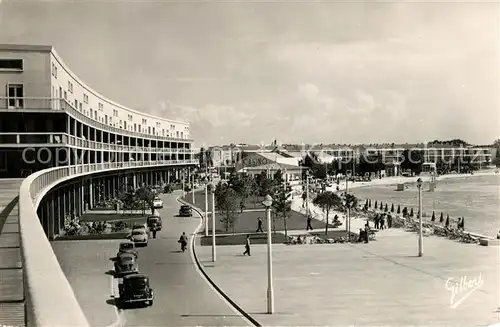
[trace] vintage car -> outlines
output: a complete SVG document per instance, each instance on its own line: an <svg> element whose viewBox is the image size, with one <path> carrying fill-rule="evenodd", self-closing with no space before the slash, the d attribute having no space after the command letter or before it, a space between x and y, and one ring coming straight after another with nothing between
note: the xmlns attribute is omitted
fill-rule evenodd
<svg viewBox="0 0 500 327"><path fill-rule="evenodd" d="M179 210L179 216L182 217L192 217L192 208L188 205L181 205L181 206Z"/></svg>
<svg viewBox="0 0 500 327"><path fill-rule="evenodd" d="M131 235L130 234L130 239L135 245L136 246L146 246L148 245L149 237L148 232L144 229L133 229Z"/></svg>
<svg viewBox="0 0 500 327"><path fill-rule="evenodd" d="M134 243L129 241L130 242L124 242L120 243L118 252L117 253L117 259L119 259L122 255L130 253L134 255L137 259L138 255L138 254L135 248L135 244Z"/></svg>
<svg viewBox="0 0 500 327"><path fill-rule="evenodd" d="M117 259L114 264L115 273L115 277L119 278L127 275L139 273L139 269L137 264L136 261L136 256L132 253L127 253L126 252L118 256Z"/></svg>
<svg viewBox="0 0 500 327"><path fill-rule="evenodd" d="M147 218L147 222L148 228L152 231L160 231L162 228L162 222L161 217L157 216L150 216Z"/></svg>
<svg viewBox="0 0 500 327"><path fill-rule="evenodd" d="M159 197L155 197L153 201L153 205L155 209L162 208L163 208L163 202Z"/></svg>
<svg viewBox="0 0 500 327"><path fill-rule="evenodd" d="M132 275L128 275L123 278L122 283L119 284L119 297L121 305L124 307L128 306L132 304L146 304L150 306L153 304L154 296L154 292L150 285L149 279L146 275L142 274L134 274Z"/></svg>

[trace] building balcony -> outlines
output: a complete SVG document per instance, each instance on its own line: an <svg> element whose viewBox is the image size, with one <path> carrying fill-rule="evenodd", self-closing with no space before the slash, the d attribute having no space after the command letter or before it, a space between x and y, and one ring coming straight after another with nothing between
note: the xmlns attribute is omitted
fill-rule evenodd
<svg viewBox="0 0 500 327"><path fill-rule="evenodd" d="M158 140L172 142L193 142L193 139L169 137L138 132L135 132L121 128L114 127L95 120L86 115L85 115L65 99L53 98L36 98L32 97L14 98L0 97L0 111L16 111L39 112L66 112L68 115L86 125L101 131L137 138Z"/></svg>
<svg viewBox="0 0 500 327"><path fill-rule="evenodd" d="M0 133L0 147L11 147L15 148L26 147L38 147L42 146L47 147L58 147L65 146L98 151L126 152L141 153L171 153L194 154L193 149L179 148L167 148L153 147L135 146L91 141L64 133Z"/></svg>

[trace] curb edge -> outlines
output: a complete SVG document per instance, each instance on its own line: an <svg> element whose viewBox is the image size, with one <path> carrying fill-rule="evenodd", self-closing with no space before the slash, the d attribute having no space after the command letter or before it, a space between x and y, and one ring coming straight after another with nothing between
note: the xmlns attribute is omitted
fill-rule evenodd
<svg viewBox="0 0 500 327"><path fill-rule="evenodd" d="M192 252L198 269L214 289L235 309L245 318L255 326L258 327L264 327L258 321L249 314L242 308L233 300L212 280L199 261L198 257L196 253L195 239L198 238L198 233L201 228L202 224L196 229L195 234L191 241ZM200 215L203 224L204 218L201 210L190 203L186 201L179 197L177 197L177 201L191 207Z"/></svg>

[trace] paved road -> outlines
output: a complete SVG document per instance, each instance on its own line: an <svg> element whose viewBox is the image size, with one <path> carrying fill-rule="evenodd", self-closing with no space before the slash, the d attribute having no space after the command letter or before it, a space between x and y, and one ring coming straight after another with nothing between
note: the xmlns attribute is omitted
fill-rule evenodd
<svg viewBox="0 0 500 327"><path fill-rule="evenodd" d="M110 275L105 274L114 266L109 259L115 256L120 240L64 241L55 241L52 245L61 265L90 324L97 327L108 326L117 321L119 313L124 326L248 326L247 322L230 308L211 288L199 273L193 263L189 252L180 253L177 241L183 230L189 237L199 224L199 218L175 218L180 205L176 200L176 195L162 195L165 206L160 212L163 220L163 230L157 234L157 239L150 240L149 246L138 249L139 255L138 264L140 270L151 278L152 286L155 290L155 301L152 307L129 309L117 313L113 304Z"/></svg>
<svg viewBox="0 0 500 327"><path fill-rule="evenodd" d="M210 287L207 283L199 274L191 259L190 253L181 253L177 241L181 233L185 232L189 236L199 224L199 218L181 218L173 217L177 214L180 205L175 199L176 195L161 195L165 207L160 212L163 222L163 230L157 234L157 238L150 241L148 247L139 249L139 264L140 270L151 277L152 286L155 290L155 302L152 307L124 310L124 316L127 326L247 326L246 321L232 310Z"/></svg>

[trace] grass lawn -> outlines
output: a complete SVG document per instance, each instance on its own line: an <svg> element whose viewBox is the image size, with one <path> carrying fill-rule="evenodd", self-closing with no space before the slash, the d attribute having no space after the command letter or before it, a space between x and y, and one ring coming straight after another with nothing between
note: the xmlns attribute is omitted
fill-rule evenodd
<svg viewBox="0 0 500 327"><path fill-rule="evenodd" d="M236 234L234 235L226 235L216 236L216 246L231 245L244 245L246 242L246 234ZM259 234L252 233L250 237L251 244L267 244L267 233L257 233ZM275 244L281 243L285 243L286 241L284 234L280 233L272 233L272 243ZM212 236L202 236L201 239L201 246L212 246Z"/></svg>
<svg viewBox="0 0 500 327"><path fill-rule="evenodd" d="M264 231L266 230L267 224L266 214L263 210L259 212L244 212L239 214L236 219L234 227L227 230L221 220L221 216L218 212L216 215L215 226L216 234L249 233L255 233L258 225L258 217L262 218ZM302 214L291 210L291 215L287 220L287 230L305 230L307 225L307 218ZM284 220L281 218L275 218L272 222L272 229L278 231L284 231ZM314 219L311 221L312 229L325 228L325 223ZM204 202L200 202L197 200L194 205L204 210ZM211 234L212 226L212 217L209 216L209 231ZM188 195L184 200L191 204L192 197ZM204 197L202 192L200 197ZM331 229L334 226L329 225Z"/></svg>
<svg viewBox="0 0 500 327"><path fill-rule="evenodd" d="M245 209L249 210L250 209L264 209L264 205L263 207L262 202L264 199L264 197L253 197L253 196L246 199L244 206L245 204ZM195 202L196 206L204 210L205 206L205 196L204 191L199 191L195 192ZM184 199L190 203L192 203L192 192L189 192ZM210 206L211 196L210 194L208 195L209 199L209 208Z"/></svg>

